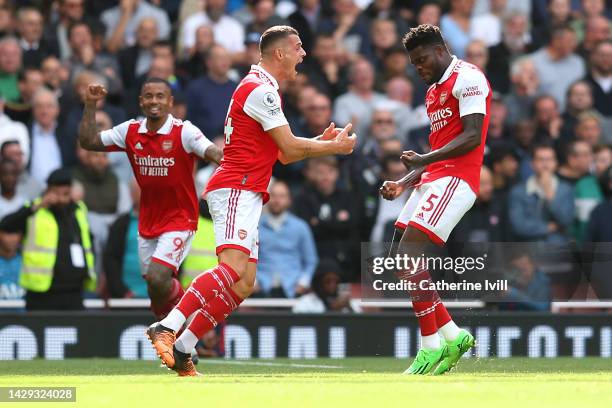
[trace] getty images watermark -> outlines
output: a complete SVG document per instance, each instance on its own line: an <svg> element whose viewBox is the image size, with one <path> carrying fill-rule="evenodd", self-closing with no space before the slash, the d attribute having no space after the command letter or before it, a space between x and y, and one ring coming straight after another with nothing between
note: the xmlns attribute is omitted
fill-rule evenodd
<svg viewBox="0 0 612 408"><path fill-rule="evenodd" d="M372 280L372 290L377 291L447 291L507 291L509 287L507 279L484 279L484 281L461 279L455 277L451 280L440 279L435 281L430 278L429 271L436 271L445 270L452 271L458 275L473 272L481 273L485 271L488 254L479 257L463 256L456 257L446 256L427 256L423 253L418 256L410 256L406 254L397 254L393 256L371 257L371 273L379 278ZM390 274L395 275L396 281L388 281Z"/></svg>

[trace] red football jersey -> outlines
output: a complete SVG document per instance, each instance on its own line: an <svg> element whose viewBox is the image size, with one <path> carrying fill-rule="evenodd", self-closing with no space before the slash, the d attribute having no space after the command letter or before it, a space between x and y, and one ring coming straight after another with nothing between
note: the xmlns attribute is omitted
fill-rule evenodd
<svg viewBox="0 0 612 408"><path fill-rule="evenodd" d="M269 199L267 189L271 176L273 166L277 159L279 150L275 142L266 132L271 129L288 124L282 110L281 99L278 90L278 84L274 77L259 66L253 65L250 72L240 83L234 92L229 106L224 129L225 137L224 156L219 166L207 184L206 192L222 188L230 188L247 190L262 193L264 204Z"/></svg>
<svg viewBox="0 0 612 408"><path fill-rule="evenodd" d="M126 152L141 190L139 213L139 235L148 239L157 237L163 233L173 231L196 230L199 212L194 180L194 165L196 156L203 157L207 148L213 144L189 121L183 122L170 116L157 133L147 132L146 119L139 121L133 120L125 122L101 133L102 140L108 151L122 150Z"/></svg>
<svg viewBox="0 0 612 408"><path fill-rule="evenodd" d="M428 165L422 176L419 185L447 176L455 176L465 181L477 195L479 191L480 171L483 160L484 150L489 120L490 104L492 91L486 77L476 66L453 57L453 60L440 80L429 88L426 95L426 108L431 124L431 132L429 136L431 150L439 149L463 132L461 117L471 114L478 113L485 115L482 130L480 146L465 155L438 162Z"/></svg>

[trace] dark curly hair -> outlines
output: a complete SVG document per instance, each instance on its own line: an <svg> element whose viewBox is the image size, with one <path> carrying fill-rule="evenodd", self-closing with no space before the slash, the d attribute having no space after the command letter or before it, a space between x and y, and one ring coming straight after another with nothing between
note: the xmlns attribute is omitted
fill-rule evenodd
<svg viewBox="0 0 612 408"><path fill-rule="evenodd" d="M438 27L430 24L423 24L410 29L406 34L402 40L402 43L408 52L409 52L420 46L433 45L445 45L444 40Z"/></svg>

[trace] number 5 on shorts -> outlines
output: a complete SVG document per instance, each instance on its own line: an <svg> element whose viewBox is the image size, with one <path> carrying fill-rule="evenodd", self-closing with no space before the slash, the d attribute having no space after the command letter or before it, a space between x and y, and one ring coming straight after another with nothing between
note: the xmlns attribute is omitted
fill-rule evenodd
<svg viewBox="0 0 612 408"><path fill-rule="evenodd" d="M426 201L426 205L424 205L421 207L423 211L427 212L432 210L434 206L434 203L431 201L438 198L438 196L437 195L432 193L428 198Z"/></svg>

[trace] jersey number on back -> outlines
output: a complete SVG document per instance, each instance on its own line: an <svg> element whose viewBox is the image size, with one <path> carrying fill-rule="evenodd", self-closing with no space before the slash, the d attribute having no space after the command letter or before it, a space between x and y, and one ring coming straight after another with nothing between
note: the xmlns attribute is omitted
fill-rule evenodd
<svg viewBox="0 0 612 408"><path fill-rule="evenodd" d="M230 144L230 139L233 132L232 122L232 118L229 115L233 101L233 99L231 99L228 109L226 117L225 125L224 130L225 140L225 144L228 145Z"/></svg>

